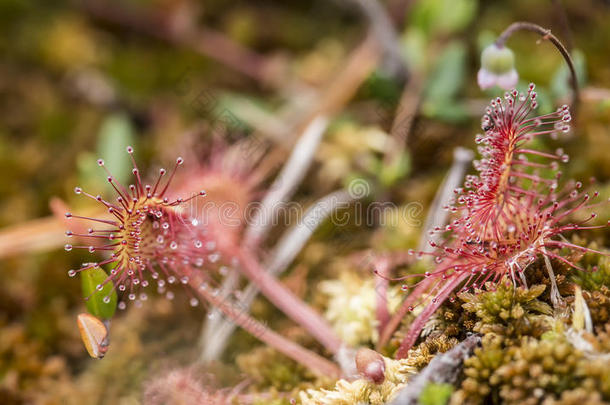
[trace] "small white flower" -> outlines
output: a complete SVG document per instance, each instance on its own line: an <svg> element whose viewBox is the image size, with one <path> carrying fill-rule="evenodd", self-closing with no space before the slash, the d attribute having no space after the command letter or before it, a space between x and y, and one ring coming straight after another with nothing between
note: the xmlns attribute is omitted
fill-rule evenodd
<svg viewBox="0 0 610 405"><path fill-rule="evenodd" d="M484 49L481 55L481 68L478 72L477 79L479 86L484 90L492 87L496 85L506 90L514 88L518 81L518 74L514 67L514 55L511 49L504 46L500 47L493 43Z"/></svg>

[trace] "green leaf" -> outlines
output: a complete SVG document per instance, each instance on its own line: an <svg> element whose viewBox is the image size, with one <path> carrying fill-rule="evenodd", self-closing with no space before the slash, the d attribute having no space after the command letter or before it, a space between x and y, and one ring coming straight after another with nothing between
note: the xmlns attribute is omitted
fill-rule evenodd
<svg viewBox="0 0 610 405"><path fill-rule="evenodd" d="M108 276L104 270L98 267L94 267L80 272L83 295L86 300L86 306L89 313L94 316L101 319L110 319L114 315L117 305L117 296L116 292L113 288L113 283L109 280L99 291L98 286L103 284L107 280ZM104 297L109 297L109 302L104 302Z"/></svg>
<svg viewBox="0 0 610 405"><path fill-rule="evenodd" d="M103 159L106 165L119 182L127 183L131 172L132 163L130 158L126 151L126 146L133 146L135 140L133 127L128 117L124 114L116 113L108 116L102 123L98 135L97 153L99 157Z"/></svg>
<svg viewBox="0 0 610 405"><path fill-rule="evenodd" d="M476 14L478 4L477 0L427 0L416 2L410 14L410 19L411 25L423 30L430 36L443 35L447 35L463 29L470 23Z"/></svg>
<svg viewBox="0 0 610 405"><path fill-rule="evenodd" d="M424 100L422 106L422 113L427 116L452 121L459 121L466 115L466 111L455 101L458 93L463 86L466 69L466 50L463 44L454 41L447 46L439 57L432 73L427 81L424 96Z"/></svg>
<svg viewBox="0 0 610 405"><path fill-rule="evenodd" d="M453 386L449 384L442 384L430 383L425 386L420 395L419 400L420 405L446 405L453 391Z"/></svg>
<svg viewBox="0 0 610 405"><path fill-rule="evenodd" d="M434 104L430 102L422 107L422 112L427 118L432 118L451 123L462 123L467 121L470 117L469 113L463 104L449 100L451 101Z"/></svg>
<svg viewBox="0 0 610 405"><path fill-rule="evenodd" d="M455 97L462 87L465 76L466 49L464 45L457 41L453 41L445 48L439 57L432 73L426 84L425 95L427 102L437 103L444 102Z"/></svg>

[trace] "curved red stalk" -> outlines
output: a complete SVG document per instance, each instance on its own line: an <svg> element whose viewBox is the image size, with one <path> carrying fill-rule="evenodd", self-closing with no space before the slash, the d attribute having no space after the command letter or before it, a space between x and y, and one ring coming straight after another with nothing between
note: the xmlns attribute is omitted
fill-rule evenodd
<svg viewBox="0 0 610 405"><path fill-rule="evenodd" d="M260 266L258 262L246 248L238 249L234 247L230 247L227 253L239 258L240 268L246 277L258 287L265 296L270 301L298 324L304 328L324 346L328 350L335 355L342 346L342 341L338 338L330 325L317 313L310 307L297 297L273 276Z"/></svg>
<svg viewBox="0 0 610 405"><path fill-rule="evenodd" d="M235 307L224 298L217 294L213 294L201 279L193 278L189 283L195 292L206 301L218 309L230 319L252 335L290 358L302 364L318 374L332 378L340 378L341 372L338 367L332 362L280 335L271 330L265 325L257 321L241 309Z"/></svg>
<svg viewBox="0 0 610 405"><path fill-rule="evenodd" d="M453 278L444 285L439 293L423 311L413 322L407 334L401 344L396 354L397 359L405 358L408 354L408 350L413 346L425 324L430 317L444 302L455 289L456 288L469 277L469 274L463 273Z"/></svg>

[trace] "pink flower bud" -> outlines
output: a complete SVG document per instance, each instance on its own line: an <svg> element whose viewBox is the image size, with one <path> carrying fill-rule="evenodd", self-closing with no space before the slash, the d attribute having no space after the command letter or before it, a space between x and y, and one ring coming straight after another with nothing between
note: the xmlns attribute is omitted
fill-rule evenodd
<svg viewBox="0 0 610 405"><path fill-rule="evenodd" d="M385 379L385 363L382 356L375 351L367 348L360 348L356 355L356 364L358 372L365 378L377 384L382 383Z"/></svg>

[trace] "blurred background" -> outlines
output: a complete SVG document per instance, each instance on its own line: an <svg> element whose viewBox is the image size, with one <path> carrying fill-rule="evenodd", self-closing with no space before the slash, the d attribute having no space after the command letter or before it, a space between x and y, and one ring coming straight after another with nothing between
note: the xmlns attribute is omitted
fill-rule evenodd
<svg viewBox="0 0 610 405"><path fill-rule="evenodd" d="M304 206L360 177L371 186L370 200L392 201L399 206L418 201L426 210L450 167L456 146L473 148L482 113L490 98L503 94L498 88L482 92L476 82L481 50L514 21L527 20L551 29L572 52L581 85L580 103L570 135L546 142L550 148L562 147L572 156L565 177L584 179L595 176L607 192L610 176L610 2L601 0L532 1L422 0L327 0L298 2L218 0L40 1L0 0L0 309L0 404L138 404L159 375L176 368L192 366L201 349L199 337L207 308L190 308L187 297L178 297L173 303L154 295L142 308L132 307L113 320L112 345L107 357L100 361L89 358L79 338L75 315L85 310L79 282L67 276L67 270L88 259L88 254L64 252L66 225L52 214L70 210L85 212L95 206L72 193L77 185L96 194L110 191L96 159L101 157L119 179L127 179L132 167L124 147L133 144L142 173L172 164L177 156L184 156L195 166L205 166L217 150L246 141L256 146L256 156L245 155L243 159L258 159L266 175L256 187L262 194L314 117L324 116L330 120L306 177L293 198ZM337 257L366 247L381 251L416 247L422 224L386 226L370 223L337 231L328 223L320 227L288 270L285 282L316 305L323 305L315 290L319 280L338 275ZM516 33L506 44L515 52L521 90L530 82L536 82L541 114L570 101L569 71L556 49L531 32ZM256 340L237 330L220 360L197 371L216 387L230 387L244 381L269 389L268 376L257 375L251 364ZM258 299L251 312L296 340L302 334L264 300ZM288 392L304 380L289 371L274 377L272 389Z"/></svg>

